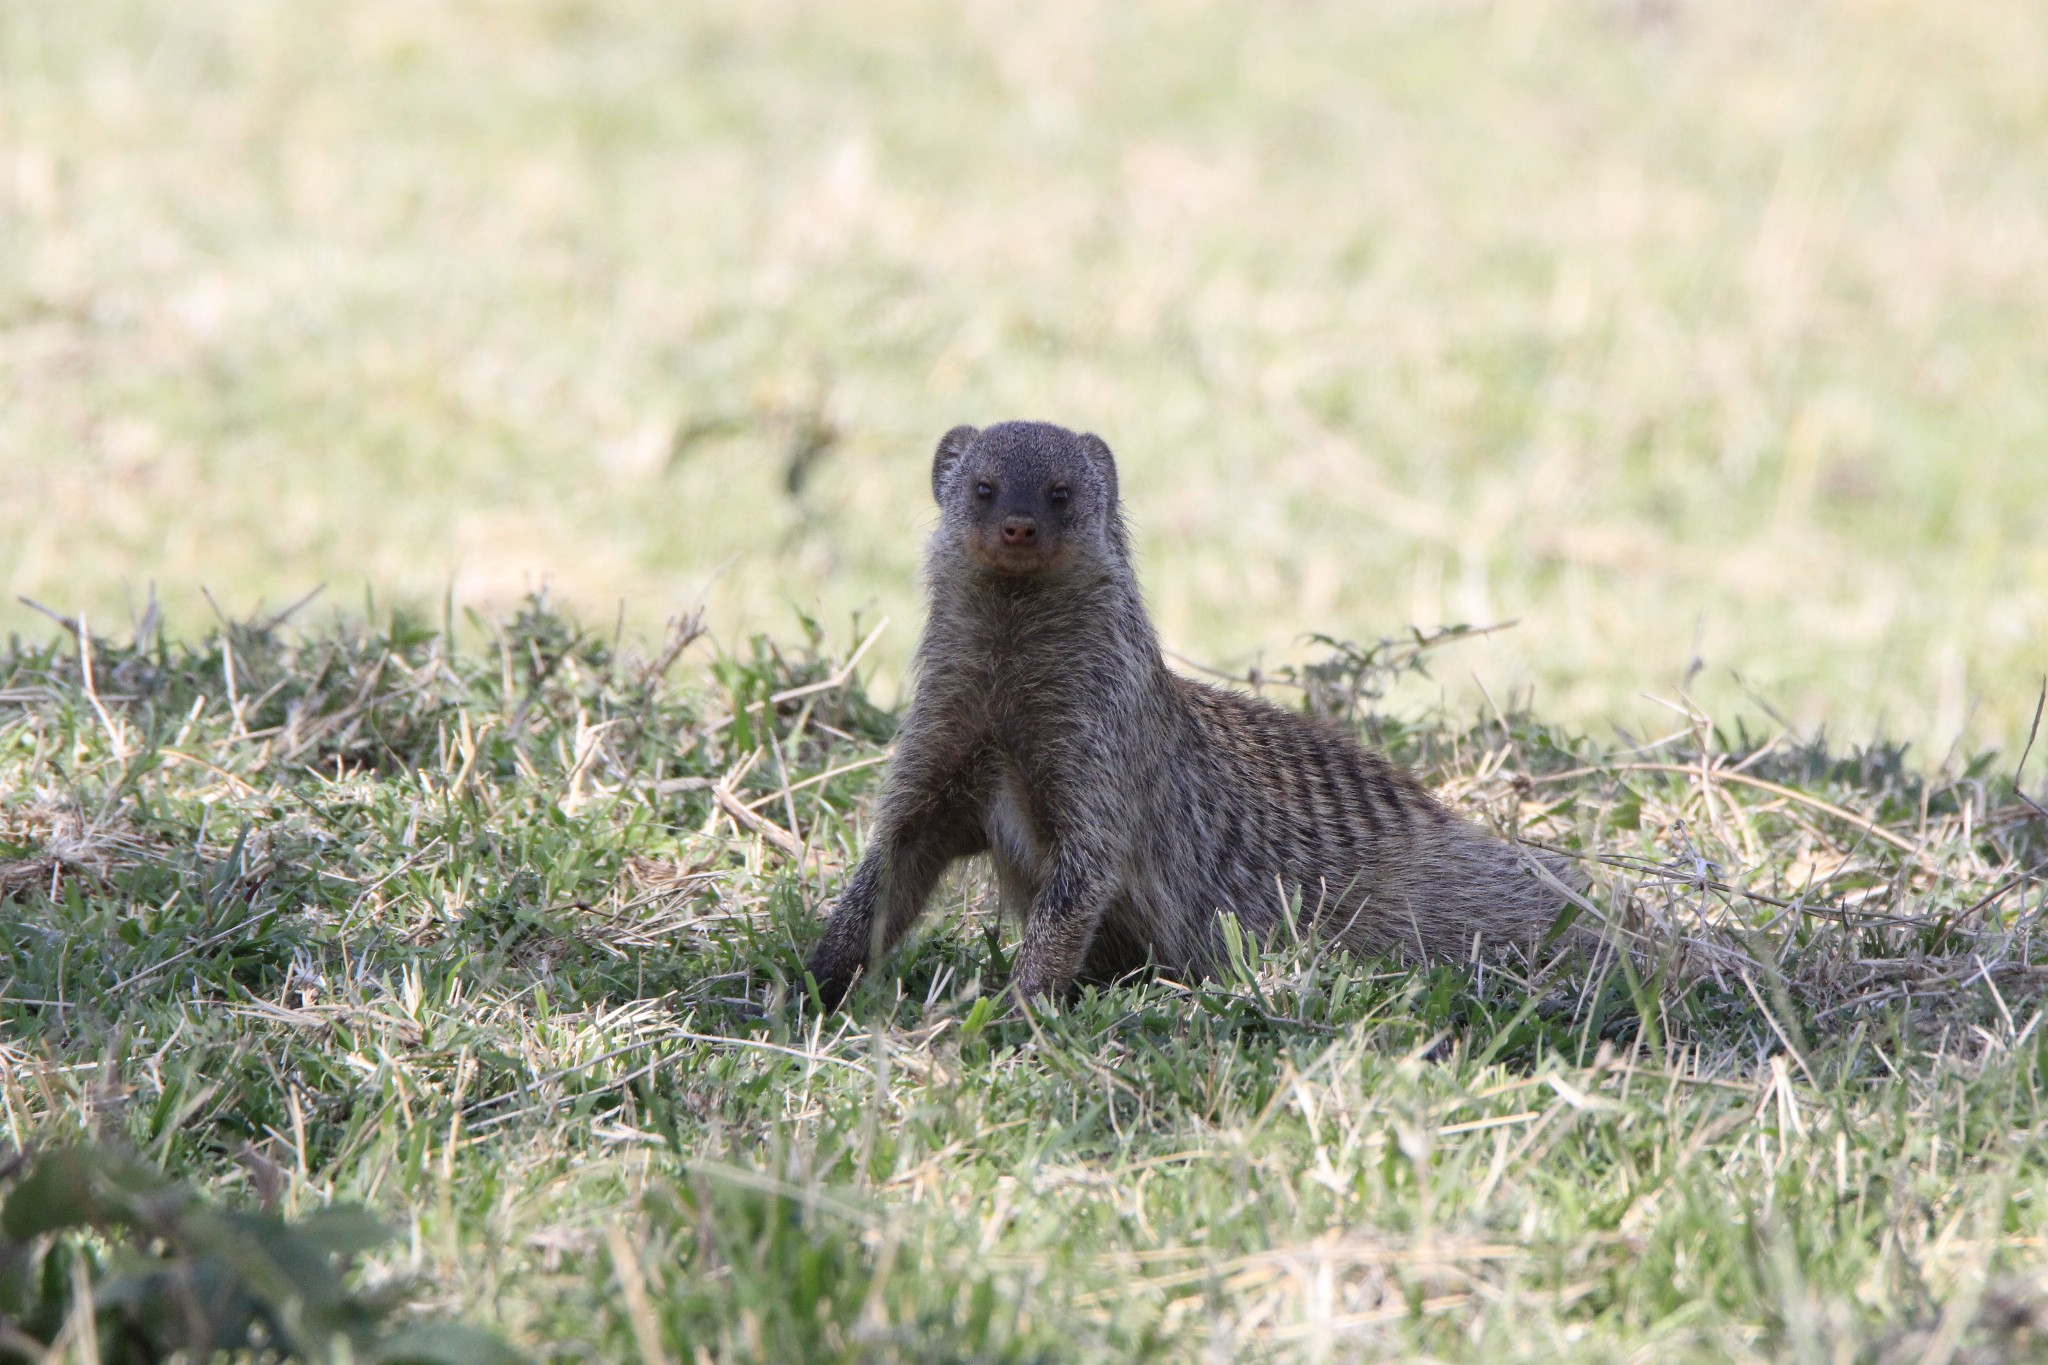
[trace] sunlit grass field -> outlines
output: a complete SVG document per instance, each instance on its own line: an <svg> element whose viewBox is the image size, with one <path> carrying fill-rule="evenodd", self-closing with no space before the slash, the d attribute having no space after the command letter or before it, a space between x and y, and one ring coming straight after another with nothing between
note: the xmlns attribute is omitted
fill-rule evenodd
<svg viewBox="0 0 2048 1365"><path fill-rule="evenodd" d="M1558 1360L2014 1361L2048 1351L2048 1070L2041 938L2048 820L1993 771L1930 778L1885 749L1845 752L1697 731L1652 755L1614 750L1518 714L1411 724L1366 710L1364 728L1474 817L1588 857L1598 880L1590 908L1637 946L1602 972L1343 961L1291 942L1249 943L1216 980L1094 988L1054 1016L1016 1022L994 1008L1016 941L972 871L940 890L930 925L836 1016L816 1011L800 968L821 904L855 854L892 723L843 664L851 643L614 652L607 632L528 608L461 649L415 620L299 635L257 622L188 642L110 638L0 656L0 1132L10 1145L86 1142L139 1155L232 1209L367 1205L398 1237L359 1267L369 1286L408 1285L414 1312L486 1327L542 1361ZM37 1279L11 1258L0 1275L1 1326ZM53 1361L88 1362L74 1289ZM102 1287L124 1264L88 1240L71 1263ZM357 1356L407 1365L481 1365L481 1356ZM0 1167L6 1231L15 1231L12 1163Z"/></svg>
<svg viewBox="0 0 2048 1365"><path fill-rule="evenodd" d="M350 1281L409 1321L474 1323L540 1361L1284 1360L1989 1362L2048 1358L2048 1011L2042 741L2020 767L2048 663L2048 9L2030 3L746 4L14 0L0 6L0 590L0 1001L0 1147L88 1142L159 1167L213 1206L297 1216L355 1201L397 1232ZM1299 943L1252 944L1218 980L1120 985L1033 1024L992 1010L1015 944L972 869L945 885L927 929L838 1016L807 999L802 956L862 839L920 613L915 577L938 432L1017 414L1094 428L1117 449L1148 597L1172 651L1353 722L1475 819L1582 857L1634 954L1591 973L1332 960ZM20 1358L32 1262L67 1365L120 1326L110 1244L13 1230L20 1171L0 1148L0 1362ZM1334 643L1511 622L1426 655L1427 677Z"/></svg>
<svg viewBox="0 0 2048 1365"><path fill-rule="evenodd" d="M155 583L178 631L253 611L328 584L328 604L509 605L531 585L646 634L705 594L720 638L793 627L793 610L894 621L877 650L886 696L912 642L929 447L951 423L1034 415L1100 430L1120 453L1150 596L1172 648L1231 668L1302 658L1306 631L1364 639L1415 624L1521 622L1439 673L1460 705L1532 688L1544 713L1604 733L1662 723L1638 695L1686 688L1709 712L1911 740L1927 760L2020 737L2043 669L2048 602L2048 18L2037 4L1045 4L259 3L18 0L0 25L0 624L47 629L16 597L125 624Z"/></svg>

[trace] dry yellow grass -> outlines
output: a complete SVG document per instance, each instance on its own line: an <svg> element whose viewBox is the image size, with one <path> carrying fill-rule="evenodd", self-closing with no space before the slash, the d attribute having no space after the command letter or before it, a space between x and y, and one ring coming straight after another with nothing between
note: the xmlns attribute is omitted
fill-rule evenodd
<svg viewBox="0 0 2048 1365"><path fill-rule="evenodd" d="M587 611L656 625L709 581L719 635L788 626L791 605L896 618L876 657L894 669L909 650L929 442L950 422L1036 414L1102 430L1122 455L1151 594L1170 645L1216 663L1292 657L1303 630L1365 636L1452 620L1523 622L1446 664L1453 692L1537 685L1542 712L1572 723L1662 724L1636 697L1681 682L1716 716L1759 713L1730 670L1801 725L1910 736L1936 758L1956 741L2014 743L2031 709L2048 612L2048 12L2036 4L1505 3L1488 5L922 4L360 3L339 7L28 0L0 20L0 624L43 629L17 593L106 619L156 583L185 631L208 620L201 584L236 614L328 582L332 598L504 604L543 576Z"/></svg>

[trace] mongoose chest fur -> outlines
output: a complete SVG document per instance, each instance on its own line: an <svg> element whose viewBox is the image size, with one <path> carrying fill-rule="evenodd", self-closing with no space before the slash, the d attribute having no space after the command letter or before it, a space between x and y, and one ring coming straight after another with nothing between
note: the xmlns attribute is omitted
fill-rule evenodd
<svg viewBox="0 0 2048 1365"><path fill-rule="evenodd" d="M903 939L951 862L989 853L1005 910L1024 923L1011 988L1019 1002L1057 998L1082 980L1109 981L1149 965L1177 974L1203 975L1223 960L1226 913L1256 939L1298 915L1299 928L1360 952L1459 959L1479 948L1536 944L1555 921L1576 875L1562 860L1501 841L1451 813L1410 775L1333 723L1185 678L1167 669L1133 573L1112 451L1097 437L1034 421L948 431L932 459L931 486L942 513L924 559L929 615L915 658L915 688L863 853L807 965L828 1008Z"/></svg>

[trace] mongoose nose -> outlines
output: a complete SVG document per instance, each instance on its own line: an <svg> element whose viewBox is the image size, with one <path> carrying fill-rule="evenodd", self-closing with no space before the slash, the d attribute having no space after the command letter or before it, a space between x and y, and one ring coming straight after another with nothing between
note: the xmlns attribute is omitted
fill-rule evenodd
<svg viewBox="0 0 2048 1365"><path fill-rule="evenodd" d="M1013 517L1005 519L1001 527L1001 534L1004 544L1012 546L1029 546L1035 543L1038 529L1034 520L1027 517Z"/></svg>

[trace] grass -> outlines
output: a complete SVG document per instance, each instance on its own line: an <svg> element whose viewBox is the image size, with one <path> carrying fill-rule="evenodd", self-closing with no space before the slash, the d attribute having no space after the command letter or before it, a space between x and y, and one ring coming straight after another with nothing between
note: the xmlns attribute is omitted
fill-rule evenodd
<svg viewBox="0 0 2048 1365"><path fill-rule="evenodd" d="M20 0L0 7L0 628L37 632L0 654L0 1115L8 1141L126 1147L228 1208L370 1205L405 1232L361 1267L365 1290L413 1278L421 1315L489 1326L541 1359L1738 1359L1983 1362L2045 1355L2041 813L2019 790L2048 638L2048 102L2048 10L2036 4L1490 3L1372 5L785 3ZM1584 981L1317 959L1295 945L1251 945L1226 980L1102 991L1038 1028L990 1017L1012 946L972 875L849 1016L815 1017L797 965L860 835L910 640L929 445L951 423L1011 414L1093 426L1117 447L1153 609L1173 649L1346 714L1478 816L1602 862L1600 905L1647 936L1643 969ZM1404 656L1313 642L1513 619L1441 658L1441 686L1390 677ZM271 613L321 582L359 611L303 628ZM522 602L544 580L573 614Z"/></svg>
<svg viewBox="0 0 2048 1365"><path fill-rule="evenodd" d="M1686 686L1716 716L1913 742L1927 763L2023 739L2048 637L2048 332L2048 12L2036 3L1492 3L1263 6L1063 0L1050 6L507 0L274 7L255 0L14 0L0 17L0 507L35 509L0 528L0 629L35 624L16 595L116 623L158 582L177 620L203 620L202 586L239 618L321 584L438 614L444 595L499 616L543 578L593 620L626 608L643 633L704 594L720 639L792 630L789 608L898 621L875 647L885 696L908 651L930 445L953 422L1036 414L1100 429L1120 453L1155 608L1171 645L1209 663L1305 662L1304 631L1370 638L1405 626L1521 620L1444 675L1453 711L1535 687L1544 714L1593 734L1657 724L1638 694Z"/></svg>
<svg viewBox="0 0 2048 1365"><path fill-rule="evenodd" d="M1009 1022L988 1009L1014 941L975 874L948 882L927 928L842 1016L817 1017L801 988L800 956L848 859L894 723L846 663L868 625L716 651L687 619L645 654L535 602L507 619L238 624L187 639L78 633L0 653L0 1112L8 1142L125 1146L229 1207L363 1202L402 1230L360 1273L419 1281L424 1311L492 1328L543 1360L1441 1359L1998 1361L2048 1353L2048 1066L2040 927L2048 822L1990 755L1935 774L1884 747L1847 751L1689 716L1663 739L1604 746L1516 713L1403 719L1370 698L1402 653L1341 652L1314 675L1315 693L1481 818L1598 859L1597 906L1647 936L1640 969L1530 982L1500 971L1322 959L1299 946L1251 944L1223 980L1096 990L1052 1020Z"/></svg>

